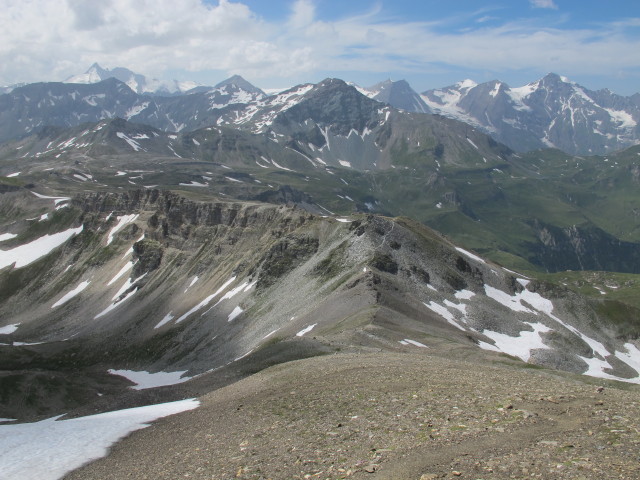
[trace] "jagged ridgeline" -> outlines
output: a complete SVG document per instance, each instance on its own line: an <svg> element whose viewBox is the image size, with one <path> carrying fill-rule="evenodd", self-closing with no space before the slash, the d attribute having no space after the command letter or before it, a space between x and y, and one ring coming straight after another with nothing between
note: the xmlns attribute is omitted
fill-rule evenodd
<svg viewBox="0 0 640 480"><path fill-rule="evenodd" d="M71 198L38 196L21 188L3 193L0 206L5 219L0 284L0 317L12 319L1 331L3 415L23 418L52 413L105 400L95 394L118 395L127 391L128 382L107 372L177 372L183 376L166 383L181 382L208 371L220 384L287 360L341 351L417 351L428 348L432 354L449 355L452 349L478 359L506 354L539 366L634 382L640 378L633 359L640 353L631 341L639 335L636 309L614 302L588 299L565 288L514 273L455 245L434 231L410 219L363 214L326 218L295 207L251 202L199 202L170 192L148 189L119 193L84 193ZM173 390L153 398L171 398ZM630 316L618 315L623 308Z"/></svg>

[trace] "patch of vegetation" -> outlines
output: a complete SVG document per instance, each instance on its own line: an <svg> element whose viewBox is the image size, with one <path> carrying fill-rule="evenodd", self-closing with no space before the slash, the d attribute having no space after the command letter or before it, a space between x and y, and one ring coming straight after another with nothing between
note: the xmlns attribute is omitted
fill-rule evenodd
<svg viewBox="0 0 640 480"><path fill-rule="evenodd" d="M376 251L370 263L371 266L381 271L390 273L395 275L398 271L398 265L396 261L388 254Z"/></svg>
<svg viewBox="0 0 640 480"><path fill-rule="evenodd" d="M347 246L347 242L343 241L340 245L329 252L328 256L317 264L313 271L314 274L320 276L324 282L328 281L338 275L342 270Z"/></svg>
<svg viewBox="0 0 640 480"><path fill-rule="evenodd" d="M415 276L420 279L423 283L428 284L430 283L430 277L429 273L422 268L414 265L410 267L410 272Z"/></svg>
<svg viewBox="0 0 640 480"><path fill-rule="evenodd" d="M317 252L319 245L318 239L307 235L290 235L279 240L269 251L262 260L262 267L257 284L258 288L264 288L270 286L278 279L290 271L309 257Z"/></svg>

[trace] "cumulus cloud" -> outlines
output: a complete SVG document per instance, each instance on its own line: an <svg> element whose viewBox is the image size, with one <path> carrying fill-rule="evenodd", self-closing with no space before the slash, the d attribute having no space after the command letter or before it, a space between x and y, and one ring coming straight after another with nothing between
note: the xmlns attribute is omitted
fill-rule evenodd
<svg viewBox="0 0 640 480"><path fill-rule="evenodd" d="M288 16L279 20L264 20L241 1L222 0L213 4L198 0L102 0L98 2L78 0L4 0L0 16L0 83L62 79L82 71L96 61L106 68L123 66L149 76L164 77L167 71L240 73L253 80L313 76L317 71L345 72L426 72L447 66L498 72L522 69L559 72L572 76L579 74L634 70L640 63L640 40L626 34L639 20L601 26L597 30L552 28L538 24L534 20L475 22L475 26L456 29L432 19L428 22L406 22L384 17L378 8L357 16L328 21L319 19L313 0L293 0ZM538 6L553 6L552 0L535 0ZM620 56L611 52L626 52Z"/></svg>
<svg viewBox="0 0 640 480"><path fill-rule="evenodd" d="M559 8L557 6L554 2L554 0L530 0L530 4L535 8L557 9Z"/></svg>

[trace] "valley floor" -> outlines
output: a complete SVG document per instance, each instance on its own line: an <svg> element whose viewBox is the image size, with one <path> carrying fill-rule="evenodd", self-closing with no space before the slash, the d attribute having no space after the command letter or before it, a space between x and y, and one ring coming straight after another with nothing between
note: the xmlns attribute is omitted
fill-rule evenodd
<svg viewBox="0 0 640 480"><path fill-rule="evenodd" d="M330 479L355 478L419 480L442 478L500 479L542 478L547 479L640 479L640 388L603 381L601 389L597 380L538 369L523 369L497 357L494 365L448 358L440 354L382 353L361 354L345 353L296 361L279 365L201 397L201 408L161 420L146 429L134 433L114 447L110 455L68 475L67 480L108 479Z"/></svg>

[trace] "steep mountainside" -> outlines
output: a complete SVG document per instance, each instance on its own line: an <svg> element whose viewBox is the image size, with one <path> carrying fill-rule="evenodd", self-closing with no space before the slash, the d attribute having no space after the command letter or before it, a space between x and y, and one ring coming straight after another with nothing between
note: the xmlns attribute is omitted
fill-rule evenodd
<svg viewBox="0 0 640 480"><path fill-rule="evenodd" d="M438 229L459 243L512 268L543 271L598 270L640 273L638 213L640 205L636 192L640 181L638 147L606 157L573 157L552 149L518 155L467 125L441 117L400 112L363 96L340 81L313 87L291 107L276 112L265 133L250 133L262 120L246 124L246 131L215 126L178 135L122 120L105 121L67 129L50 129L0 147L1 171L6 185L40 184L71 194L89 189L108 191L118 188L158 188L177 189L202 198L213 195L246 200L293 203L318 214L364 212L409 216Z"/></svg>
<svg viewBox="0 0 640 480"><path fill-rule="evenodd" d="M432 111L469 123L492 135L495 139L521 152L539 148L554 147L571 154L583 155L604 154L636 144L640 141L640 93L630 97L622 97L607 90L591 91L555 74L551 73L541 79L522 87L513 88L497 80L481 84L470 81L465 81L448 87L426 91L421 95Z"/></svg>
<svg viewBox="0 0 640 480"><path fill-rule="evenodd" d="M201 203L159 190L140 190L119 194L84 194L72 199L46 196L21 189L0 195L3 222L0 273L0 318L11 320L2 325L2 417L17 418L48 414L119 397L125 391L126 381L117 382L107 371L174 372L171 384L205 372L233 372L241 360L255 371L282 360L357 348L395 351L457 348L507 353L529 363L600 377L640 383L637 312L625 320L610 317L614 304L588 299L566 289L516 274L451 244L440 235L410 220L367 215L323 218L295 208L254 203ZM55 383L56 397L46 394Z"/></svg>

